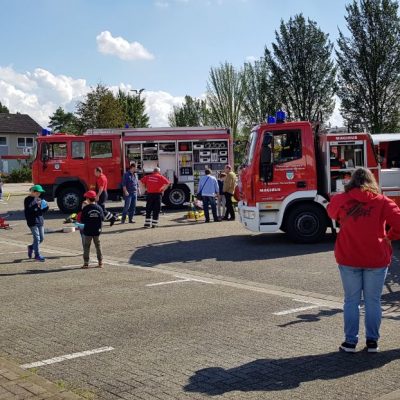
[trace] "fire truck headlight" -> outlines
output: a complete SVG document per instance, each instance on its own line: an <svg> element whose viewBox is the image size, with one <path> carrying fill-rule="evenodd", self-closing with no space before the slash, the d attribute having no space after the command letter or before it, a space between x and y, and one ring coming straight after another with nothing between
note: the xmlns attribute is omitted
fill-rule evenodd
<svg viewBox="0 0 400 400"><path fill-rule="evenodd" d="M253 211L248 210L244 210L243 215L244 218L249 219L255 219L255 212Z"/></svg>

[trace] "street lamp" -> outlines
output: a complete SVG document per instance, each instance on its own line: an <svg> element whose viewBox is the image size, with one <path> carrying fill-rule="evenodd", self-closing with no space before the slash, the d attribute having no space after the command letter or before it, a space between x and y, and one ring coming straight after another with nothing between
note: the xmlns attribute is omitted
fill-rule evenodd
<svg viewBox="0 0 400 400"><path fill-rule="evenodd" d="M146 89L144 88L143 88L139 90L135 89L131 89L130 91L135 92L139 99L140 101L140 97L141 93Z"/></svg>

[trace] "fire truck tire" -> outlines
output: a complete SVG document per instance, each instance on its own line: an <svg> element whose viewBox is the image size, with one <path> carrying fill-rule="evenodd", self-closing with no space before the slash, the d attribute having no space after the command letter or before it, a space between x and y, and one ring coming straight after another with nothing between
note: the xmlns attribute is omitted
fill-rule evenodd
<svg viewBox="0 0 400 400"><path fill-rule="evenodd" d="M78 189L74 187L69 187L71 188L66 188L62 190L57 196L57 204L61 212L67 214L73 213L79 211L83 198L83 193Z"/></svg>
<svg viewBox="0 0 400 400"><path fill-rule="evenodd" d="M320 241L325 234L327 227L327 219L325 211L320 207L310 204L303 204L293 208L289 212L285 226L287 233L292 241L299 243L314 243Z"/></svg>
<svg viewBox="0 0 400 400"><path fill-rule="evenodd" d="M190 195L189 189L186 186L182 185L177 185L165 191L165 192L162 200L165 205L171 207L178 207L176 208L182 207L185 203L189 201Z"/></svg>

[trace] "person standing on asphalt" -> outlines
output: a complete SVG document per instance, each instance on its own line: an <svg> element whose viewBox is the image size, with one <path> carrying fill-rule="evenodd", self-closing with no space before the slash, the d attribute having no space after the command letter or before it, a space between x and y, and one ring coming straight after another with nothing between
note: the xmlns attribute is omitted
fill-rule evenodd
<svg viewBox="0 0 400 400"><path fill-rule="evenodd" d="M96 184L96 190L97 194L95 200L102 209L104 216L104 220L110 222L110 226L113 226L116 220L115 215L110 212L106 210L105 204L108 198L107 188L108 186L108 181L107 177L103 173L103 169L99 166L95 168Z"/></svg>
<svg viewBox="0 0 400 400"><path fill-rule="evenodd" d="M227 165L225 168L226 177L225 178L223 188L223 192L225 197L226 205L226 210L225 215L223 219L226 220L235 220L235 212L233 207L232 198L235 190L236 182L236 176L232 169L231 165Z"/></svg>
<svg viewBox="0 0 400 400"><path fill-rule="evenodd" d="M43 213L49 209L47 203L44 199L40 199L41 194L45 193L41 185L35 185L30 188L30 195L24 199L24 211L26 222L32 233L33 239L33 244L28 246L28 257L32 258L33 253L36 261L44 262L45 258L40 254L39 245L44 239L44 222Z"/></svg>
<svg viewBox="0 0 400 400"><path fill-rule="evenodd" d="M217 179L212 175L210 169L205 169L205 175L200 178L199 183L199 191L202 196L203 206L205 217L205 222L208 223L210 222L209 209L209 204L211 207L214 222L219 222L216 206L216 197L219 192L219 187Z"/></svg>
<svg viewBox="0 0 400 400"><path fill-rule="evenodd" d="M341 351L355 353L358 340L361 297L363 297L365 306L365 319L366 351L371 352L377 352L380 326L382 314L381 305L381 296L385 279L391 260L392 252L391 241L400 239L400 209L393 201L381 194L379 187L371 171L364 168L358 168L353 174L349 182L345 187L345 192L334 196L327 208L329 216L340 223L340 229L335 246L335 256L338 264L344 291L344 328L345 340L340 347ZM387 225L391 227L389 231L385 229Z"/></svg>
<svg viewBox="0 0 400 400"><path fill-rule="evenodd" d="M170 184L169 180L167 178L160 174L160 168L156 167L153 171L153 173L142 178L140 181L146 188L147 192L146 197L146 217L145 221L144 228L155 228L158 226L159 218L159 214L161 210L161 204L162 196L164 192Z"/></svg>
<svg viewBox="0 0 400 400"><path fill-rule="evenodd" d="M223 192L223 186L226 175L227 174L223 171L219 173L218 186L219 184L219 192L217 198L217 214L219 219L222 220L223 216L225 215L226 207L225 208L226 203L225 198Z"/></svg>
<svg viewBox="0 0 400 400"><path fill-rule="evenodd" d="M96 195L96 191L89 191L84 194L87 204L83 207L81 217L81 222L83 225L83 248L84 252L83 255L84 263L81 269L85 269L89 268L90 252L91 243L93 239L96 249L98 264L97 268L102 268L103 264L103 257L101 248L100 237L102 226L102 222L104 218L103 209L95 203Z"/></svg>
<svg viewBox="0 0 400 400"><path fill-rule="evenodd" d="M128 215L129 224L136 222L133 220L135 213L136 204L138 192L138 180L136 172L136 164L132 163L130 166L128 171L124 174L122 182L123 191L124 199L124 206L122 214L122 218L121 222L123 225L126 221L126 216Z"/></svg>

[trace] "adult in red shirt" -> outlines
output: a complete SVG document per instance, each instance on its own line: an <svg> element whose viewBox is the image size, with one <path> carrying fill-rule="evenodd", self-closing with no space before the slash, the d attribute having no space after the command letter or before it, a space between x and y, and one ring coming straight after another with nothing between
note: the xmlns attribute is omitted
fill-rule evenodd
<svg viewBox="0 0 400 400"><path fill-rule="evenodd" d="M382 314L381 307L381 296L385 279L392 254L391 240L396 240L400 238L400 210L394 202L380 193L379 186L370 170L363 168L355 170L349 182L345 187L345 192L334 196L328 206L328 213L331 218L339 222L340 229L335 246L335 256L338 263L344 291L344 324L345 342L340 346L340 350L347 352L354 352L358 341L359 323L359 311L362 295L365 303L365 320L366 348L368 352L377 352L380 326ZM386 225L390 225L390 231L386 231Z"/></svg>
<svg viewBox="0 0 400 400"><path fill-rule="evenodd" d="M147 228L157 228L159 219L159 214L161 210L161 202L162 196L164 192L170 184L169 180L167 178L160 174L160 170L158 167L153 169L153 173L142 178L141 182L146 188L146 217L144 227Z"/></svg>
<svg viewBox="0 0 400 400"><path fill-rule="evenodd" d="M97 194L95 199L97 203L103 210L104 216L104 220L109 222L112 227L116 220L116 216L110 212L106 210L105 204L108 198L107 188L108 186L108 180L103 171L101 167L96 167L94 172L96 177L96 192Z"/></svg>

